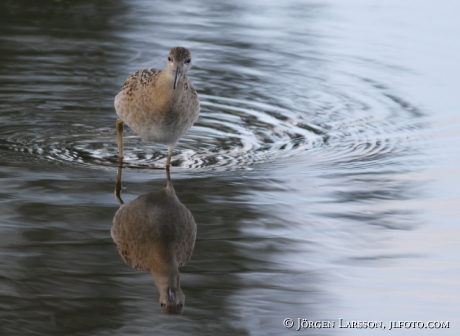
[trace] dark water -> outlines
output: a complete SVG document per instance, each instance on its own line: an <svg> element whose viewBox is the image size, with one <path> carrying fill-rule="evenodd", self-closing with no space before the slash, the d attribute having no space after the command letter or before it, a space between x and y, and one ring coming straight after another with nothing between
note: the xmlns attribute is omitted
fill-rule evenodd
<svg viewBox="0 0 460 336"><path fill-rule="evenodd" d="M403 334L458 335L460 328L460 247L460 154L460 77L459 6L453 1L328 2L302 1L273 2L135 1L0 1L0 177L0 335L282 335ZM199 228L192 258L181 270L181 286L187 298L183 316L162 316L152 276L124 265L109 232L119 205L113 194L116 175L116 146L114 98L127 75L141 68L164 66L168 50L179 44L191 49L195 63L189 74L201 98L201 118L175 148L171 175L178 198L191 211ZM165 171L157 169L165 164L165 147L142 141L129 129L125 134L126 165L123 171L123 200L128 201L166 186ZM388 329L391 321L449 321L449 329L359 330L339 327L339 317L346 321L382 321ZM297 319L335 321L335 328L297 330ZM292 318L296 324L291 330L283 327L284 318Z"/></svg>

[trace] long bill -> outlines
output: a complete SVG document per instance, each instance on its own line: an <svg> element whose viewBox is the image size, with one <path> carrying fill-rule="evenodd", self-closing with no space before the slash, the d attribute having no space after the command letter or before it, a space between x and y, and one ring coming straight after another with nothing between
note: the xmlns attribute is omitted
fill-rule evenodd
<svg viewBox="0 0 460 336"><path fill-rule="evenodd" d="M175 90L177 86L177 83L180 77L181 77L181 73L179 67L176 70L176 71L173 87Z"/></svg>

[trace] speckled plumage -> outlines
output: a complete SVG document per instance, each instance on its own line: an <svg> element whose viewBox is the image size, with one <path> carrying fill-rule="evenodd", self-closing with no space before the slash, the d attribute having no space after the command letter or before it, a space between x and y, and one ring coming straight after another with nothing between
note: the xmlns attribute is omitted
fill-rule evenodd
<svg viewBox="0 0 460 336"><path fill-rule="evenodd" d="M200 109L199 99L191 81L187 78L186 73L191 68L191 54L186 48L176 47L170 51L166 68L162 70L156 69L148 69L140 70L129 76L115 98L115 109L121 120L137 133L142 139L166 145L168 149L168 166L170 161L172 150L178 141L195 122L198 118ZM122 148L120 148L120 154L122 154ZM120 134L119 136L119 146L120 147Z"/></svg>
<svg viewBox="0 0 460 336"><path fill-rule="evenodd" d="M160 301L162 305L162 311L169 313L181 313L185 297L180 287L178 267L182 266L189 261L193 251L196 237L196 224L191 213L179 200L176 195L168 174L168 182L166 188L157 192L151 192L121 206L114 217L111 231L112 237L118 248L120 255L129 266L149 272L154 276L156 285L160 293ZM173 300L170 299L172 293Z"/></svg>

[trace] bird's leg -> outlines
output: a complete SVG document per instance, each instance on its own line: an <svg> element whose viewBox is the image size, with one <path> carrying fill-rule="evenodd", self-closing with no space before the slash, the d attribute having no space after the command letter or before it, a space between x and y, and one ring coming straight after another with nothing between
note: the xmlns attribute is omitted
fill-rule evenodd
<svg viewBox="0 0 460 336"><path fill-rule="evenodd" d="M119 160L120 165L123 161L123 122L121 119L117 119L116 122L116 126L118 142Z"/></svg>
<svg viewBox="0 0 460 336"><path fill-rule="evenodd" d="M121 165L118 167L117 174L115 189L115 196L116 198L120 204L124 204L123 200L121 198L121 183L122 171L122 167Z"/></svg>
<svg viewBox="0 0 460 336"><path fill-rule="evenodd" d="M169 194L170 196L171 190L175 190L173 188L172 182L171 184L170 173L170 167L168 166L166 166L166 178L167 176L166 190Z"/></svg>
<svg viewBox="0 0 460 336"><path fill-rule="evenodd" d="M116 122L117 137L118 141L119 160L119 164L117 172L117 176L115 190L115 196L121 205L122 204L124 203L122 199L121 198L121 181L122 173L123 151L123 122L121 119L117 119Z"/></svg>
<svg viewBox="0 0 460 336"><path fill-rule="evenodd" d="M168 166L166 166L167 183L168 184L172 183L171 182L170 175L170 167Z"/></svg>
<svg viewBox="0 0 460 336"><path fill-rule="evenodd" d="M167 157L166 168L168 168L169 170L172 154L173 150L173 146L168 147L168 153Z"/></svg>

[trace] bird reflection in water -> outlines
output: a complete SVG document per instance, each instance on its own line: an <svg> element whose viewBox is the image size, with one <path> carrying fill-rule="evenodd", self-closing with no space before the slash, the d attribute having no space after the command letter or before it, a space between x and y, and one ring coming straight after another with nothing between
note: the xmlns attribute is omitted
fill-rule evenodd
<svg viewBox="0 0 460 336"><path fill-rule="evenodd" d="M193 251L196 238L196 224L191 213L178 199L170 179L169 169L167 169L167 183L165 188L159 191L147 193L130 202L124 204L120 196L122 167L118 169L115 195L121 205L114 217L111 232L114 241L123 260L131 267L146 271L152 274L160 294L161 312L168 314L181 314L184 306L185 296L180 287L180 275L178 269L189 261Z"/></svg>

